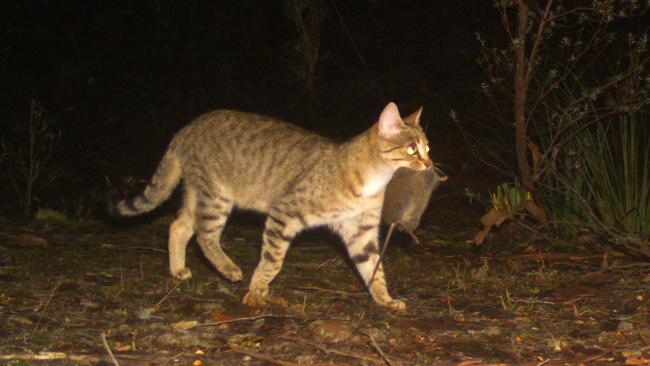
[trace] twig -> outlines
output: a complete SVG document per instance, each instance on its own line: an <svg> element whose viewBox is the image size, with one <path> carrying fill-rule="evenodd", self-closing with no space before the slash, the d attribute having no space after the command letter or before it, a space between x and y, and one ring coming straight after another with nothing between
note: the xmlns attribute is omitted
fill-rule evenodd
<svg viewBox="0 0 650 366"><path fill-rule="evenodd" d="M550 362L550 359L547 359L543 361L535 365L538 366L542 366Z"/></svg>
<svg viewBox="0 0 650 366"><path fill-rule="evenodd" d="M512 301L510 302L529 304L536 305L534 304L547 305L557 305L557 303L549 301L544 300L532 299L517 299L513 298L509 300Z"/></svg>
<svg viewBox="0 0 650 366"><path fill-rule="evenodd" d="M185 355L185 353L184 352L180 352L167 360L164 364L167 364Z"/></svg>
<svg viewBox="0 0 650 366"><path fill-rule="evenodd" d="M209 322L198 324L184 328L188 330L200 327L211 326L216 326L224 324L247 321L253 321L261 319L270 318L282 318L297 319L304 320L304 318L298 316L284 315L280 315L267 314L263 315L247 317L243 317L213 322Z"/></svg>
<svg viewBox="0 0 650 366"><path fill-rule="evenodd" d="M62 352L40 352L37 354L8 354L0 355L0 360L57 360L69 358L67 357L69 356Z"/></svg>
<svg viewBox="0 0 650 366"><path fill-rule="evenodd" d="M228 342L227 345L235 352L247 355L251 357L255 358L274 364L284 366L302 366L302 364L295 363L276 359L266 354L261 353L249 350L243 347L238 346L232 343Z"/></svg>
<svg viewBox="0 0 650 366"><path fill-rule="evenodd" d="M37 330L44 315L52 299L55 292L59 287L61 285L61 281L58 281L57 283L52 289L40 315L30 337L31 338Z"/></svg>
<svg viewBox="0 0 650 366"><path fill-rule="evenodd" d="M294 287L288 287L298 290L312 291L319 292L324 292L342 295L349 296L356 296L361 295L365 296L366 292L349 292L347 291L330 289L322 288L314 286L296 286Z"/></svg>
<svg viewBox="0 0 650 366"><path fill-rule="evenodd" d="M535 37L533 39L533 45L529 56L528 61L527 69L525 75L525 84L527 88L530 83L531 77L533 70L533 65L543 36L543 32L550 13L551 7L554 0L547 0L547 2L543 13L540 17L540 19Z"/></svg>
<svg viewBox="0 0 650 366"><path fill-rule="evenodd" d="M102 332L101 337L102 337L102 341L105 348L108 353L109 356L115 366L119 366L119 363L114 356L106 339L106 335L105 332Z"/></svg>
<svg viewBox="0 0 650 366"><path fill-rule="evenodd" d="M167 254L169 252L166 250L155 247L141 246L122 246L108 245L104 245L103 244L102 249L115 250L125 251L126 250L135 250L152 251L154 252Z"/></svg>
<svg viewBox="0 0 650 366"><path fill-rule="evenodd" d="M372 347L380 356L385 362L387 365L392 366L393 364L384 353L378 345L375 340L370 334L366 333L363 334L365 335L370 339Z"/></svg>
<svg viewBox="0 0 650 366"><path fill-rule="evenodd" d="M176 290L181 283L180 281L176 283L176 284L171 290L166 293L160 301L153 306L153 310L157 310L160 305L169 297L174 290Z"/></svg>
<svg viewBox="0 0 650 366"><path fill-rule="evenodd" d="M392 233L395 227L395 223L391 223L391 225L390 225L383 244L379 259L368 282L369 287L372 283L384 256L388 243L392 235Z"/></svg>
<svg viewBox="0 0 650 366"><path fill-rule="evenodd" d="M601 269L597 271L588 273L580 277L583 279L593 276L596 276L604 273L610 271L624 270L631 269L635 267L650 267L650 263L632 263L624 265L613 264L606 268Z"/></svg>
<svg viewBox="0 0 650 366"><path fill-rule="evenodd" d="M285 336L281 336L280 338L283 339L304 344L325 352L327 354L333 354L341 356L353 358L379 364L383 363L383 360L378 359L361 353L344 351L333 349L326 348L315 343L307 341L301 338Z"/></svg>
<svg viewBox="0 0 650 366"><path fill-rule="evenodd" d="M102 362L109 364L110 358L103 354L80 354L46 351L37 353L22 353L0 354L0 360L19 360L30 361L65 360L77 363L87 364L91 363L94 364ZM137 364L164 364L169 362L169 356L160 352L155 354L121 354L116 357L130 364L134 361L137 361ZM183 358L188 361L190 356L183 353L179 353L173 358ZM217 364L217 359L212 363L208 363L206 359L203 360L208 364Z"/></svg>
<svg viewBox="0 0 650 366"><path fill-rule="evenodd" d="M43 351L35 354L31 353L0 354L0 360L22 360L27 361L66 360L81 363L97 363L106 361L106 357L102 355L86 354L73 354L62 352ZM149 359L137 358L133 356L129 356L130 359L145 361L149 361Z"/></svg>

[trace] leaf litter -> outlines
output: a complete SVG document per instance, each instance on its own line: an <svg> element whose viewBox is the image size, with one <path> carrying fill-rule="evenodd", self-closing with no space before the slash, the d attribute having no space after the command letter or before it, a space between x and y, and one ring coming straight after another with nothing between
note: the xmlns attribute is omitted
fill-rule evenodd
<svg viewBox="0 0 650 366"><path fill-rule="evenodd" d="M162 365L176 362L206 365L264 364L287 365L308 364L341 365L471 365L650 364L649 267L612 251L564 252L542 242L523 244L501 240L501 248L469 248L460 237L471 238L473 229L436 222L441 230L419 229L420 245L412 244L407 236L397 237L389 244L384 260L391 293L407 302L407 312L392 312L374 305L334 237L318 230L300 237L289 252L283 269L272 285L272 304L256 311L239 304L258 259L260 227L233 223L223 244L247 275L243 282L235 284L222 280L203 258L195 243L188 247L188 262L195 276L190 281L176 282L167 273L165 218L123 230L99 225L75 226L74 230L60 230L56 225L32 226L2 219L0 242L0 325L0 362L15 365L39 363L57 365L79 364Z"/></svg>

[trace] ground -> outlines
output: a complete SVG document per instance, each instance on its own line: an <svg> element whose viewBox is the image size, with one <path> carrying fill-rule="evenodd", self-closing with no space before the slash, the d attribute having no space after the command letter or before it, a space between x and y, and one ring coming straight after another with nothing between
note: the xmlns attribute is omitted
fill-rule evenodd
<svg viewBox="0 0 650 366"><path fill-rule="evenodd" d="M391 294L407 302L406 312L390 311L373 304L335 236L318 229L297 238L278 277L272 284L272 304L256 311L240 304L258 257L262 221L235 216L225 235L225 249L244 270L244 282L233 284L220 277L203 258L195 242L189 246L188 260L194 276L190 281L176 282L168 275L165 245L168 225L173 216L163 213L142 222L113 224L99 221L75 222L45 216L28 224L5 218L0 223L0 361L9 365L44 364L113 364L109 350L120 365L221 365L312 364L335 365L576 365L646 364L650 359L650 327L648 314L650 290L648 266L594 242L597 238L581 238L585 242L559 248L549 242L507 227L493 235L482 248L467 244L477 226L480 210L462 210L462 199L452 194L447 204L444 198L435 201L418 233L420 245L412 243L407 236L392 238L384 261Z"/></svg>

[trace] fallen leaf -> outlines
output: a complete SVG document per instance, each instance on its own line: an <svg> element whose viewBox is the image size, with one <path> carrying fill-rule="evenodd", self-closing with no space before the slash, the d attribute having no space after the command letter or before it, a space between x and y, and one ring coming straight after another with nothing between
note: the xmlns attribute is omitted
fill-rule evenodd
<svg viewBox="0 0 650 366"><path fill-rule="evenodd" d="M98 303L92 301L85 298L82 298L79 304L83 307L85 307L91 309L98 309L102 307L102 305Z"/></svg>
<svg viewBox="0 0 650 366"><path fill-rule="evenodd" d="M232 320L232 319L236 319L236 317L230 316L225 314L221 312L215 312L210 315L210 319L216 322Z"/></svg>
<svg viewBox="0 0 650 366"><path fill-rule="evenodd" d="M117 342L113 342L112 346L113 350L120 352L125 352L133 350L130 344L126 344L119 342L115 341Z"/></svg>
<svg viewBox="0 0 650 366"><path fill-rule="evenodd" d="M626 357L625 365L649 365L650 363L650 359L642 357L628 357L627 359Z"/></svg>
<svg viewBox="0 0 650 366"><path fill-rule="evenodd" d="M483 229L475 234L474 241L475 245L481 245L494 226L499 227L503 222L512 217L511 213L505 210L501 209L492 208L485 214L481 217L481 221L484 227Z"/></svg>
<svg viewBox="0 0 650 366"><path fill-rule="evenodd" d="M180 321L172 324L172 325L175 329L186 330L194 327L198 325L199 324L198 321L194 320L190 320L192 321Z"/></svg>
<svg viewBox="0 0 650 366"><path fill-rule="evenodd" d="M485 365L483 361L480 359L475 359L471 360L468 360L460 362L457 366L476 366Z"/></svg>
<svg viewBox="0 0 650 366"><path fill-rule="evenodd" d="M14 236L14 240L17 244L21 245L48 246L48 241L45 239L40 237L33 234L25 233L21 233Z"/></svg>

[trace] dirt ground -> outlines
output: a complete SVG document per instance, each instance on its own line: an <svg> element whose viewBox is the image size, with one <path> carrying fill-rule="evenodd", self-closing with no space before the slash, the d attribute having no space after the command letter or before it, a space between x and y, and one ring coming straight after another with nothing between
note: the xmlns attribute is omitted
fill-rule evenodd
<svg viewBox="0 0 650 366"><path fill-rule="evenodd" d="M23 224L4 218L0 222L0 362L9 365L45 364L58 365L293 365L301 364L352 365L634 365L650 364L649 266L594 243L595 237L560 249L542 238L505 228L480 249L466 243L477 228L479 209L458 210L466 202L456 196L446 205L443 199L434 203L418 233L421 243L417 246L406 236L397 236L391 241L384 261L391 294L406 301L406 312L388 311L373 304L335 236L318 229L300 236L293 244L279 277L272 283L272 305L254 311L240 304L258 257L261 228L260 220L234 217L224 237L226 250L246 273L242 283L230 283L218 275L203 258L195 242L188 247L188 260L194 276L190 281L176 282L167 273L166 235L172 215L162 214L137 223L73 222L52 219Z"/></svg>

